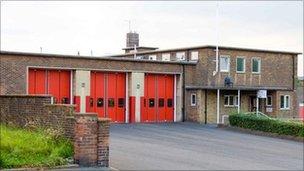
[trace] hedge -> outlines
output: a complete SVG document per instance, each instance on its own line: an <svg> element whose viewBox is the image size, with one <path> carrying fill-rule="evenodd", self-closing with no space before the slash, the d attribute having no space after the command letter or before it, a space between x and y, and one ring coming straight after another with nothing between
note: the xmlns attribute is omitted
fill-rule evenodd
<svg viewBox="0 0 304 171"><path fill-rule="evenodd" d="M299 122L285 121L280 120L276 119L271 119L264 117L260 117L255 115L247 114L233 114L229 116L229 121L231 126L240 127L242 128L254 130L266 132L275 133L282 135L289 135L299 137L304 137L304 123Z"/></svg>

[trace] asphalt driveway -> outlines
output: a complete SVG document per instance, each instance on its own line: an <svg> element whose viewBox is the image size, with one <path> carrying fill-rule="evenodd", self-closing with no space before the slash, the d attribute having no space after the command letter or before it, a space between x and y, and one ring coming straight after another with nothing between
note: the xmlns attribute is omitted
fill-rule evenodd
<svg viewBox="0 0 304 171"><path fill-rule="evenodd" d="M112 168L120 170L201 170L205 169L212 170L226 170L230 169L237 170L269 170L303 170L303 143L287 140L246 134L220 129L210 125L209 126L191 123L172 123L170 124L112 124L110 130L110 164Z"/></svg>

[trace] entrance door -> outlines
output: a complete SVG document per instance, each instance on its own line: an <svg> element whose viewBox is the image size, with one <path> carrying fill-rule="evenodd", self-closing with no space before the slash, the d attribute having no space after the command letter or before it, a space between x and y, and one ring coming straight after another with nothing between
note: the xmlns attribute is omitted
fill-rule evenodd
<svg viewBox="0 0 304 171"><path fill-rule="evenodd" d="M249 99L249 108L250 112L256 112L257 107L256 102L257 104L257 100L256 96L250 96ZM265 113L266 108L265 110L266 105L265 107L266 100L262 99L259 99L259 111Z"/></svg>

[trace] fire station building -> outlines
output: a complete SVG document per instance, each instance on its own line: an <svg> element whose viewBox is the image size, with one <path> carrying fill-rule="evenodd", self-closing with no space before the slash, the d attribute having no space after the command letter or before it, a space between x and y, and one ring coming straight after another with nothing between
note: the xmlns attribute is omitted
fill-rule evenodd
<svg viewBox="0 0 304 171"><path fill-rule="evenodd" d="M224 118L232 112L248 112L257 110L272 117L298 118L298 106L295 83L297 75L297 57L299 53L294 52L228 47L219 47L218 61L216 58L216 47L211 45L161 50L153 47L139 46L138 33L127 33L127 46L123 54L99 57L95 56L67 55L2 51L0 59L0 95L16 94L39 95L47 94L52 96L53 103L66 104L74 104L76 111L82 113L91 112L98 113L98 117L109 117L114 122L122 123L147 122L168 122L191 121L203 123L218 123L223 122ZM265 98L257 98L257 93L260 89L267 93Z"/></svg>

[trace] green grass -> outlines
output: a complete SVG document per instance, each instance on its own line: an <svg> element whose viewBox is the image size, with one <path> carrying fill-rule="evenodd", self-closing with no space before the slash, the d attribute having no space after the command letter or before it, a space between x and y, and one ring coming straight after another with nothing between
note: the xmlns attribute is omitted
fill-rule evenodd
<svg viewBox="0 0 304 171"><path fill-rule="evenodd" d="M36 130L34 131L0 125L0 168L8 168L31 167L49 167L66 164L67 163L67 159L73 155L73 148L72 144L69 140L62 138L55 137L51 135L47 134L42 130Z"/></svg>

